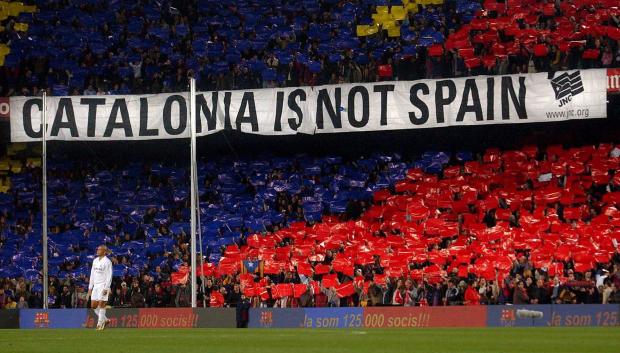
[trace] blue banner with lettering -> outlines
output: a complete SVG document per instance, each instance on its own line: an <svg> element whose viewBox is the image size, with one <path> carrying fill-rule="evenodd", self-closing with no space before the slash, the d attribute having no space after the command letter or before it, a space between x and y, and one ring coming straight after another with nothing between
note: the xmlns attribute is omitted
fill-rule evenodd
<svg viewBox="0 0 620 353"><path fill-rule="evenodd" d="M254 308L250 309L249 322L248 327L253 328L299 328L304 327L304 318L305 314L302 308L297 309L279 308Z"/></svg>
<svg viewBox="0 0 620 353"><path fill-rule="evenodd" d="M521 327L544 326L617 326L620 324L619 317L619 306L611 304L607 305L595 304L585 304L581 305L525 305L503 306L489 306L487 312L487 327ZM542 313L542 318L520 317L519 310L528 310Z"/></svg>
<svg viewBox="0 0 620 353"><path fill-rule="evenodd" d="M48 310L40 309L22 309L19 311L20 319L20 328L23 329L48 328L82 328L87 318L87 309L52 309Z"/></svg>
<svg viewBox="0 0 620 353"><path fill-rule="evenodd" d="M305 308L304 327L313 328L359 328L364 327L364 323L363 308L359 307L343 308Z"/></svg>
<svg viewBox="0 0 620 353"><path fill-rule="evenodd" d="M620 306L615 304L604 305L596 304L589 305L524 305L486 306L486 326L491 327L573 326L620 326ZM365 328L365 308L341 308L262 308L250 309L250 316L249 327L260 328ZM21 309L19 313L19 327L23 329L44 328L85 328L88 316L88 309ZM527 310L528 318L523 315L523 310ZM381 310L381 308L376 308L372 310ZM443 327L439 323L437 327Z"/></svg>
<svg viewBox="0 0 620 353"><path fill-rule="evenodd" d="M262 328L298 328L302 327L313 328L360 328L364 326L363 308L359 307L344 307L340 308L303 308L293 309L271 308L259 308L250 310L250 316L249 327Z"/></svg>

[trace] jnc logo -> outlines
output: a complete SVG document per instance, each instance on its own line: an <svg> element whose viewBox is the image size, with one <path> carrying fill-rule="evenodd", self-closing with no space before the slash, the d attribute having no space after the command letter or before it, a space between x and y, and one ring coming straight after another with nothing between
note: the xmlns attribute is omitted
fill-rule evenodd
<svg viewBox="0 0 620 353"><path fill-rule="evenodd" d="M559 103L559 107L563 107L572 100L572 97L578 95L584 91L582 80L580 75L580 71L576 71L572 73L563 73L556 77L550 80L551 85L555 93L555 98Z"/></svg>

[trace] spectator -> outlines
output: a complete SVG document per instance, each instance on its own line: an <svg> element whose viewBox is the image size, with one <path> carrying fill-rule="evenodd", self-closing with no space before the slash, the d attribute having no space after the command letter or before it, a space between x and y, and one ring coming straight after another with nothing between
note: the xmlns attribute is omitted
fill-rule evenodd
<svg viewBox="0 0 620 353"><path fill-rule="evenodd" d="M402 281L403 280L398 279L396 284L391 303L394 305L402 306L404 305L406 300L410 300L410 298L407 298L407 292L405 286Z"/></svg>
<svg viewBox="0 0 620 353"><path fill-rule="evenodd" d="M601 269L601 271L600 272L596 274L596 280L595 284L597 288L599 288L604 285L605 280L609 277L609 271L606 269Z"/></svg>
<svg viewBox="0 0 620 353"><path fill-rule="evenodd" d="M321 289L322 293L326 296L327 302L327 306L330 307L339 307L340 305L340 301L335 289L332 287L327 288L321 287Z"/></svg>
<svg viewBox="0 0 620 353"><path fill-rule="evenodd" d="M415 306L418 299L418 290L414 285L412 280L408 279L405 281L404 296L404 301L403 305L406 306Z"/></svg>
<svg viewBox="0 0 620 353"><path fill-rule="evenodd" d="M29 308L42 308L43 304L43 300L42 293L40 292L31 292L30 296L28 299L28 304Z"/></svg>
<svg viewBox="0 0 620 353"><path fill-rule="evenodd" d="M57 296L56 288L55 286L51 286L49 287L48 300L48 307L53 309L57 309L61 307L61 303L58 294Z"/></svg>
<svg viewBox="0 0 620 353"><path fill-rule="evenodd" d="M168 302L167 294L164 290L159 283L155 284L153 292L150 297L149 303L149 307L165 307L167 302Z"/></svg>
<svg viewBox="0 0 620 353"><path fill-rule="evenodd" d="M20 297L24 297L25 299L29 298L30 294L30 293L27 288L25 281L21 280L17 283L15 297L19 298Z"/></svg>
<svg viewBox="0 0 620 353"><path fill-rule="evenodd" d="M375 281L370 281L368 289L368 298L369 296L368 306L378 306L382 305L383 292L381 287L374 282Z"/></svg>
<svg viewBox="0 0 620 353"><path fill-rule="evenodd" d="M608 303L611 304L620 304L620 290L616 287L615 283L611 285L611 290L609 296Z"/></svg>
<svg viewBox="0 0 620 353"><path fill-rule="evenodd" d="M132 293L127 286L126 282L122 281L120 288L117 288L114 295L113 304L114 307L128 307L131 305L131 301Z"/></svg>
<svg viewBox="0 0 620 353"><path fill-rule="evenodd" d="M513 298L513 304L516 305L528 304L529 302L529 297L525 288L525 285L523 281L518 281L515 290Z"/></svg>
<svg viewBox="0 0 620 353"><path fill-rule="evenodd" d="M604 68L609 68L614 66L612 66L613 60L613 54L610 47L608 46L604 48L601 58L601 63Z"/></svg>
<svg viewBox="0 0 620 353"><path fill-rule="evenodd" d="M133 75L134 79L140 79L142 75L142 61L138 60L136 60L134 61L129 63L129 65L131 68L133 72Z"/></svg>
<svg viewBox="0 0 620 353"><path fill-rule="evenodd" d="M145 307L145 298L143 294L142 295L141 290L139 287L136 289L131 291L131 307L136 308L140 308Z"/></svg>
<svg viewBox="0 0 620 353"><path fill-rule="evenodd" d="M229 293L228 294L226 301L228 307L236 307L239 302L240 302L241 298L241 293L239 284L234 284L233 286L233 290Z"/></svg>
<svg viewBox="0 0 620 353"><path fill-rule="evenodd" d="M577 298L576 294L572 291L570 287L566 286L564 286L560 292L560 294L557 301L558 304L576 304L577 302Z"/></svg>
<svg viewBox="0 0 620 353"><path fill-rule="evenodd" d="M89 298L88 297L88 293L85 291L83 286L79 285L80 286L76 286L76 288L72 296L72 307L75 308L85 308L87 307Z"/></svg>
<svg viewBox="0 0 620 353"><path fill-rule="evenodd" d="M84 90L83 95L89 96L87 95L96 95L97 93L97 91L92 87L94 86L90 85Z"/></svg>
<svg viewBox="0 0 620 353"><path fill-rule="evenodd" d="M550 302L548 290L545 286L543 278L539 278L536 283L536 286L532 288L530 296L530 304L549 304Z"/></svg>
<svg viewBox="0 0 620 353"><path fill-rule="evenodd" d="M17 304L17 308L20 309L28 309L28 303L23 296L20 296L19 298L19 302Z"/></svg>
<svg viewBox="0 0 620 353"><path fill-rule="evenodd" d="M445 297L444 298L444 305L452 306L456 305L460 305L462 302L459 289L456 286L453 280L449 281L448 282L448 286Z"/></svg>
<svg viewBox="0 0 620 353"><path fill-rule="evenodd" d="M602 295L602 304L608 304L609 302L610 297L614 290L614 287L611 281L605 281L603 286L603 290L601 291Z"/></svg>
<svg viewBox="0 0 620 353"><path fill-rule="evenodd" d="M480 305L480 295L477 286L477 281L470 281L464 294L464 305Z"/></svg>
<svg viewBox="0 0 620 353"><path fill-rule="evenodd" d="M222 307L226 306L225 299L227 292L225 287L220 287L219 290L215 290L211 292L209 304L210 307Z"/></svg>
<svg viewBox="0 0 620 353"><path fill-rule="evenodd" d="M601 302L600 299L600 295L597 288L593 285L592 286L586 287L585 290L585 297L583 301L584 304L597 304Z"/></svg>
<svg viewBox="0 0 620 353"><path fill-rule="evenodd" d="M70 291L68 286L63 286L63 289L59 299L60 299L60 307L63 308L71 308L73 307L72 302L73 293Z"/></svg>
<svg viewBox="0 0 620 353"><path fill-rule="evenodd" d="M481 278L479 281L479 287L478 291L480 298L480 304L486 305L497 304L497 298L499 293L499 289L497 286L496 281L487 282L485 278Z"/></svg>
<svg viewBox="0 0 620 353"><path fill-rule="evenodd" d="M551 290L551 295L550 300L551 298L552 303L557 303L562 290L562 287L558 276L554 276L553 282Z"/></svg>
<svg viewBox="0 0 620 353"><path fill-rule="evenodd" d="M314 297L313 288L310 284L306 285L306 290L302 294L299 299L299 306L302 307L314 307Z"/></svg>
<svg viewBox="0 0 620 353"><path fill-rule="evenodd" d="M191 306L191 296L190 289L185 284L181 284L177 289L175 301L175 306L178 307L187 307Z"/></svg>
<svg viewBox="0 0 620 353"><path fill-rule="evenodd" d="M242 293L240 300L236 306L236 316L237 328L247 328L249 320L250 301Z"/></svg>
<svg viewBox="0 0 620 353"><path fill-rule="evenodd" d="M13 299L11 296L7 296L7 300L5 305L4 308L5 309L15 309L17 308L17 304Z"/></svg>

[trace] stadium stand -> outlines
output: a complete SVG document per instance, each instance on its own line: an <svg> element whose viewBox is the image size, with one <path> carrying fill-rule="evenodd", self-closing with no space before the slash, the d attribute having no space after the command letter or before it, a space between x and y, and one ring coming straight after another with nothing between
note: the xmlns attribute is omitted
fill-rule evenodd
<svg viewBox="0 0 620 353"><path fill-rule="evenodd" d="M518 281L527 281L528 302L601 302L607 275L612 274L614 283L619 279L617 265L620 218L620 149L610 144L565 149L556 145L540 151L535 147L506 151L487 149L483 154L430 152L408 161L397 155L377 154L367 158L311 157L217 160L200 164L201 221L205 259L204 274L208 279L207 298L212 306L233 305L241 293L255 298L255 305L389 305L407 300L407 305L441 305L471 302L490 304L512 303ZM187 280L188 200L185 169L168 165L132 163L110 170L70 160L58 160L49 171L50 272L56 292L51 294L54 307L77 305L77 294L61 299L60 287L83 288L95 246L108 243L113 251L114 277L120 294L128 284L143 295L132 302L131 294L117 296L110 302L120 306L159 306L188 304L182 285ZM20 280L5 280L6 291L18 297L31 292L29 306L39 305L40 238L38 179L40 160L29 157L34 152L14 143L2 163L2 185L10 185L10 192L2 194L0 277ZM476 287L476 296L465 297L467 282ZM211 286L226 288L224 297L211 293ZM617 290L611 290L605 302L616 300ZM535 280L541 278L543 291L537 291Z"/></svg>
<svg viewBox="0 0 620 353"><path fill-rule="evenodd" d="M249 1L137 1L32 1L32 5L5 5L14 3L0 3L0 66L1 96L37 95L42 88L49 88L52 95L152 93L186 91L187 75L196 76L199 90L222 90L285 86L312 86L332 83L365 82L394 79L407 80L485 74L501 74L619 66L620 53L617 41L620 37L618 7L614 0L600 1L584 0L554 3L538 0L495 2L424 0L409 1L363 0Z"/></svg>
<svg viewBox="0 0 620 353"><path fill-rule="evenodd" d="M439 148L411 157L394 153L299 155L202 159L199 164L199 182L205 290L199 289L200 306L235 306L243 295L251 298L255 307L502 304L513 303L620 303L620 147L612 143L574 144L537 147L526 143L519 149L490 148L477 150ZM49 95L120 95L187 91L188 77L196 77L199 91L245 89L539 72L620 66L620 18L617 1L576 1L362 0L165 0L161 1L87 0L0 2L0 97ZM48 167L50 252L50 308L86 307L85 285L96 245L109 245L114 265L114 292L109 304L116 307L188 306L189 208L188 166L169 161L118 161L115 166L54 154ZM0 307L42 307L40 224L41 149L36 146L9 143L0 162ZM618 112L617 97L611 99L610 117Z"/></svg>

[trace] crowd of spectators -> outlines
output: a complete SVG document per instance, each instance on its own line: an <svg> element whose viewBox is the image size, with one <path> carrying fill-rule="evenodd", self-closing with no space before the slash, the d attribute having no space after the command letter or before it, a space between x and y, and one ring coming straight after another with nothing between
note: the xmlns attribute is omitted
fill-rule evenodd
<svg viewBox="0 0 620 353"><path fill-rule="evenodd" d="M567 271L568 279L562 284L558 276L552 278L537 270L532 271L532 266L525 258L516 262L509 277L488 281L483 278L460 278L455 271L438 283L430 283L426 280L418 281L407 278L387 279L386 283L379 284L372 281L373 276L370 268L360 268L357 274L363 277L365 272L370 282L366 288L356 286L355 294L341 299L333 289L321 288L317 293L311 285L299 297L263 298L256 296L249 299L252 307L329 307L352 306L444 306L467 305L542 304L620 304L620 256L616 256L611 272L605 267L599 270L576 274L572 269ZM108 306L118 308L167 307L187 307L191 305L191 295L188 284L170 285L169 274L163 273L158 280L148 275L137 277L127 276L114 279ZM246 298L241 288L239 276L227 276L222 278L206 277L204 291L199 280L198 305L210 307L235 307ZM32 283L23 279L5 279L0 282L0 309L41 308L42 304L41 291L32 291ZM62 280L51 277L49 287L49 308L89 308L86 288L70 279ZM308 278L291 273L278 276L266 276L264 280L270 293L272 283L308 283Z"/></svg>
<svg viewBox="0 0 620 353"><path fill-rule="evenodd" d="M566 1L549 2L533 0L520 5L510 1L485 10L480 1L447 0L441 5L420 5L397 24L401 27L400 36L391 37L385 29L368 36L357 37L356 26L370 24L377 5L403 5L400 1L372 1L364 0L252 1L144 0L137 2L60 0L56 1L36 1L38 12L4 20L0 40L12 49L0 71L0 96L37 95L43 88L55 95L136 94L186 91L188 76L196 77L198 90L223 90L291 86L313 86L327 84L454 77L471 75L539 72L586 68L615 67L620 63L620 18L617 11L609 11L610 2ZM474 21L493 22L506 13L500 6L524 6L523 11L540 8L531 14L520 12L502 23L517 24L510 31L525 31L531 36L526 40L504 28L473 25ZM567 47L552 39L552 35L568 29L573 44ZM30 24L27 32L15 30L18 20ZM618 30L584 30L593 26L597 25ZM428 49L439 44L438 54ZM381 71L383 65L388 65L391 70ZM542 8L551 4L551 13Z"/></svg>
<svg viewBox="0 0 620 353"><path fill-rule="evenodd" d="M349 274L336 265L350 249L342 241L335 246L328 243L324 256L306 258L318 272L318 265L328 266L328 273L318 274L302 272L300 267L269 270L265 261L263 270L242 274L239 266L227 272L205 272L204 287L199 283L198 304L215 307L233 306L248 299L254 307L418 305L452 305L620 303L620 254L616 247L609 256L585 265L566 255L541 254L557 259L553 264L541 265L541 255L525 244L498 261L502 263L491 276L472 270L463 272L458 259L437 269L445 272L429 275L420 270L434 266L429 260L406 261L407 275L394 275L394 269L378 255L362 264L355 263L354 273ZM135 188L137 196L150 187L176 201L157 207L147 207L142 214L136 208L92 209L92 222L80 218L76 209L67 204L50 217L51 257L52 262L48 303L51 308L86 307L89 301L86 295L88 267L93 257L89 250L101 242L111 247L115 271L109 305L116 307L169 307L190 306L191 298L188 282L172 278L189 262L189 237L185 228L174 226L187 215L187 198L173 190L185 187L180 169L134 164L132 168L143 172L132 176L145 183L133 183L126 166L118 165L109 171L75 162L61 162L50 168L50 186L55 196L50 200L52 210L75 190L77 205L106 197L95 189L121 180ZM288 227L302 223L307 231L323 223L329 227L353 220L372 232L368 241L399 242L406 238L403 228L393 221L382 223L371 214L379 207L385 207L389 195L365 197L347 199L346 206L322 209L323 218L308 218L311 188L343 188L350 184L362 187L387 186L391 193L401 193L408 182L425 174L409 168L424 160L402 160L397 156L380 156L347 160L336 157L311 159L301 156L294 160L269 159L279 167L260 161L237 161L233 169L241 189L235 191L219 167L230 168L230 161L212 162L210 169L202 168L201 204L217 209L230 200L226 193L248 194L251 199L265 190L260 185L279 188L270 199L260 201L263 208L278 210L277 220L258 231L243 223L235 228L234 242L218 242L230 235L229 224L222 224L216 219L203 221L205 237L211 224L219 223L214 238L205 243L205 261L223 264L232 249L246 249L258 246L268 250L270 245L256 245L257 241L280 235L272 246L285 248L293 244ZM423 251L446 251L464 239L469 243L479 235L469 234L467 218L478 217L480 228L491 230L502 224L513 231L536 226L537 222L552 221L558 227L565 225L566 236L595 224L614 222L614 201L605 197L620 190L616 168L609 163L610 173L599 170L600 160L617 161L620 151L612 145L601 145L598 150L588 147L572 149L577 164L567 167L575 173L593 172L601 178L587 184L579 213L558 201L548 204L542 221L534 221L528 210L514 211L515 203L506 195L488 211L480 212L486 201L482 198L445 225L448 230L439 241L428 243ZM24 170L34 183L16 185L11 197L0 200L4 206L0 220L0 254L4 258L0 288L0 308L41 307L40 257L27 257L30 251L38 252L27 242L33 238L38 244L36 215L40 206L35 198L24 201L24 185L35 185L39 174L37 167ZM477 163L501 170L511 167L511 158L525 158L525 152L499 152L492 149L474 159L460 154L451 161L441 153L431 154L445 163L435 176L428 175L428 183L438 177L446 180ZM582 176L561 176L556 179L541 171L537 179L524 182L525 190L539 185L566 187L568 182ZM339 283L353 283L352 294L340 295L335 287L322 285L321 279L327 274L336 277ZM530 149L531 163L545 163L548 157L559 167L561 148L540 154ZM382 184L383 177L399 167L410 175L399 184ZM283 284L305 285L305 292L294 295L275 295L276 287ZM427 219L430 210L423 206L421 211L409 209L409 215L419 227L437 219ZM311 181L299 189L294 185L285 188L284 180L292 181L301 175ZM114 202L122 202L123 197L130 196L130 204L140 203L140 198L117 191ZM450 215L455 206L439 206L433 213ZM127 224L132 216L142 220L131 232ZM361 182L354 169L364 165L366 173ZM266 293L248 292L247 287L264 288ZM159 240L168 242L166 246L156 249ZM595 241L584 237L579 246ZM599 245L613 240L596 238ZM241 214L236 203L232 215ZM570 192L579 195L576 184ZM522 207L536 207L531 201ZM311 166L323 165L319 172ZM588 153L599 157L582 157ZM468 256L465 262L475 264ZM387 250L389 255L400 250ZM344 178L350 179L336 186Z"/></svg>

